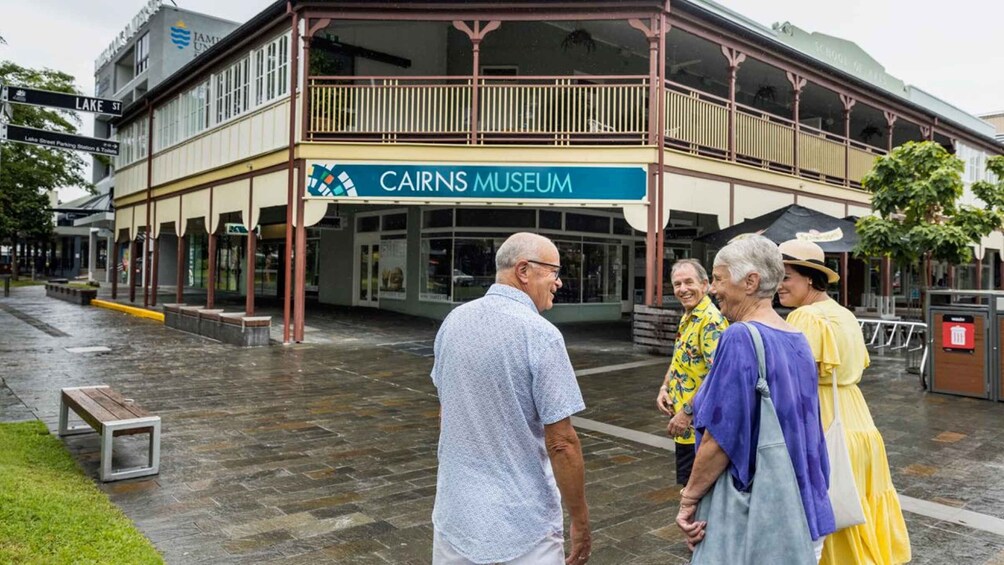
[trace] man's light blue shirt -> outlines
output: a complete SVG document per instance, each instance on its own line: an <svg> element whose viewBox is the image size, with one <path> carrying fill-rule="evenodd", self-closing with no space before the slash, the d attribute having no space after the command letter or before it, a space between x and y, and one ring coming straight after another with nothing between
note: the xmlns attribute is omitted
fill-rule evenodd
<svg viewBox="0 0 1004 565"><path fill-rule="evenodd" d="M585 407L560 331L538 313L529 295L506 285L494 284L484 297L458 307L444 320L435 340L435 363L431 375L439 396L442 409L436 501L433 513L434 526L458 552L477 564L510 561L528 552L549 534L562 532L560 497L544 442L544 426L563 420Z"/></svg>

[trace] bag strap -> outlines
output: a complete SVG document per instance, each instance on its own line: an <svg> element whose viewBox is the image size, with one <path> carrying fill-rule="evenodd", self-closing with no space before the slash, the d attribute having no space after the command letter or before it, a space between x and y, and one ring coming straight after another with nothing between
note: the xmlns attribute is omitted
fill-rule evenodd
<svg viewBox="0 0 1004 565"><path fill-rule="evenodd" d="M758 378L756 386L758 393L765 398L770 398L770 391L766 379L766 375L765 352L761 334L756 326L751 323L745 322L740 322L749 332L753 341L758 363Z"/></svg>
<svg viewBox="0 0 1004 565"><path fill-rule="evenodd" d="M841 421L839 406L838 394L837 375L836 368L833 368L831 374L833 406L833 418L831 423L837 423Z"/></svg>
<svg viewBox="0 0 1004 565"><path fill-rule="evenodd" d="M833 418L831 422L831 426L835 423L841 422L839 406L838 393L837 372L835 367L831 369L831 384L833 408ZM832 335L834 329L831 323L824 315L820 315L820 318Z"/></svg>

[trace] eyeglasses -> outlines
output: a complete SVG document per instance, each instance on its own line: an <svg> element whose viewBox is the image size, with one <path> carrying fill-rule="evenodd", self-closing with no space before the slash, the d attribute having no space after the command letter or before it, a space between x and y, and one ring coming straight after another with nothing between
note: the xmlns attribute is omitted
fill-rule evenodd
<svg viewBox="0 0 1004 565"><path fill-rule="evenodd" d="M549 272L553 275L555 279L560 278L560 274L561 266L549 263L533 260L528 259L527 262L534 264L550 267L554 270Z"/></svg>

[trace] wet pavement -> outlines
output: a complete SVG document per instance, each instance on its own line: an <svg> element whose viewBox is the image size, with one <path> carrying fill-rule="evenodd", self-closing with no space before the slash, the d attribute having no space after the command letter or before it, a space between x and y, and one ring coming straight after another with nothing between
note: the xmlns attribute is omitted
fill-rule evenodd
<svg viewBox="0 0 1004 565"><path fill-rule="evenodd" d="M240 350L117 312L47 299L42 288L29 286L0 301L0 422L38 417L55 430L60 387L107 383L163 419L161 474L101 486L163 553L168 563L429 563L431 552L431 510L435 492L438 403L429 376L434 322L370 310L309 307L305 344ZM923 393L898 358L877 358L861 387L885 440L895 484L917 509L930 502L933 509L906 513L916 563L1004 563L1004 425L1004 404ZM633 350L627 323L562 327L589 409L578 415L589 423L615 426L609 434L579 427L585 451L588 497L595 540L592 564L686 563L688 552L673 521L678 495L670 450L625 439L630 431L661 437L665 422L654 407L654 396L666 367L656 358ZM98 447L96 435L70 437L65 442L89 477L97 477ZM126 463L144 456L143 438L116 440ZM959 509L973 512L952 522L945 512ZM77 347L107 347L108 351L70 352Z"/></svg>

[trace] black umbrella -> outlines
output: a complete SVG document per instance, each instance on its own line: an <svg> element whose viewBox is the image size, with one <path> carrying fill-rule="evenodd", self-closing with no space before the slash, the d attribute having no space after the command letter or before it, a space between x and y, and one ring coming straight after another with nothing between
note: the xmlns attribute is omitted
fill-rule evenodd
<svg viewBox="0 0 1004 565"><path fill-rule="evenodd" d="M792 204L755 218L750 219L730 227L699 237L694 240L714 248L722 248L739 235L753 233L762 235L779 244L785 241L797 238L816 242L827 253L839 253L852 252L858 241L854 222L828 215L796 204Z"/></svg>

